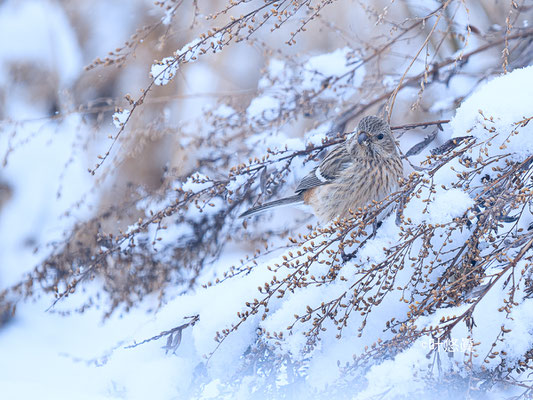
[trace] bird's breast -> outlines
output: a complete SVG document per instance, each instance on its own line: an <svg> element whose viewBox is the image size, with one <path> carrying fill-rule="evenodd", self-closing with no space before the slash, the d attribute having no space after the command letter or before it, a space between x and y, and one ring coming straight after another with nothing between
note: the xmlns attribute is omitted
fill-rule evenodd
<svg viewBox="0 0 533 400"><path fill-rule="evenodd" d="M355 163L340 174L332 183L318 187L304 193L304 201L313 207L317 216L324 221L330 220L339 215L344 218L350 216L350 210L354 211L374 201L380 201L398 188L398 179L402 174L401 160L397 159L380 160L382 162L374 162L370 160Z"/></svg>

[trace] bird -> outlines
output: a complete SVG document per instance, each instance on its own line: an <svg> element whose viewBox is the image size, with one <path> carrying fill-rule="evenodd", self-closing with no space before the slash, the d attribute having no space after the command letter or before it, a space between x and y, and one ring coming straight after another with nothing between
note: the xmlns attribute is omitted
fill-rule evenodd
<svg viewBox="0 0 533 400"><path fill-rule="evenodd" d="M332 149L318 165L301 180L295 191L295 195L266 203L250 209L243 213L238 217L245 218L276 207L294 204L306 204L311 206L315 215L323 222L328 222L337 217L344 218L349 218L352 212L370 203L374 200L378 202L399 188L399 180L403 175L403 167L395 141L389 124L381 118L376 116L365 116L359 122L355 134Z"/></svg>

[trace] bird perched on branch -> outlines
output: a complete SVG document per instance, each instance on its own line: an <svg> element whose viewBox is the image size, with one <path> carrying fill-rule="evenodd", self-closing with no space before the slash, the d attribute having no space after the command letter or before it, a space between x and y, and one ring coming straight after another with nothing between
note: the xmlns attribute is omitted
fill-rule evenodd
<svg viewBox="0 0 533 400"><path fill-rule="evenodd" d="M374 116L365 116L359 123L355 134L329 152L319 165L303 178L296 189L293 196L269 202L244 212L240 217L247 217L265 211L274 207L302 203L310 205L319 219L325 222L338 216L345 218L350 216L350 210L355 211L358 207L363 207L374 200L379 201L388 195L398 187L398 180L403 174L403 167L389 124L381 118Z"/></svg>

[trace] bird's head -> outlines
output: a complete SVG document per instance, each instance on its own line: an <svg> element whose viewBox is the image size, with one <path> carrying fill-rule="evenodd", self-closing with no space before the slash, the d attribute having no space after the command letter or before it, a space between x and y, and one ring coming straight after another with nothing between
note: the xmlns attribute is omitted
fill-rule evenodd
<svg viewBox="0 0 533 400"><path fill-rule="evenodd" d="M360 155L362 151L366 154L373 156L389 156L397 153L396 147L389 124L384 120L376 116L366 116L360 120L355 135L351 138L347 144L349 152L355 156Z"/></svg>

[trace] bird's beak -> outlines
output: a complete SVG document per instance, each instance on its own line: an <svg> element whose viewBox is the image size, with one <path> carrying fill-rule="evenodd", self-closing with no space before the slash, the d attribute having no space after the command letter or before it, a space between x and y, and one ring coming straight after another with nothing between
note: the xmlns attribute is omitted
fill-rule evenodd
<svg viewBox="0 0 533 400"><path fill-rule="evenodd" d="M357 137L357 140L360 145L369 138L368 137L366 133L367 132L360 132Z"/></svg>

